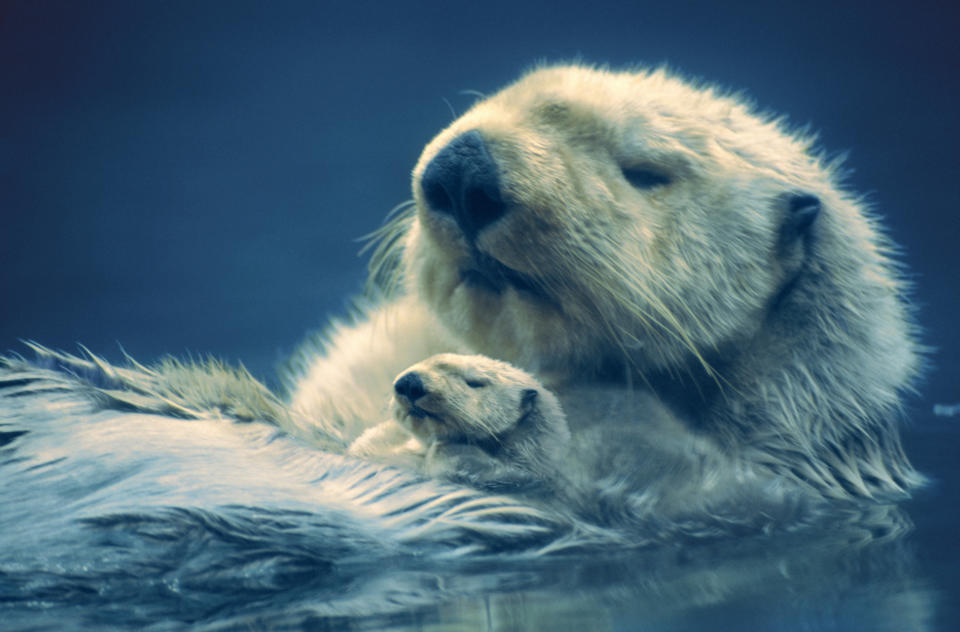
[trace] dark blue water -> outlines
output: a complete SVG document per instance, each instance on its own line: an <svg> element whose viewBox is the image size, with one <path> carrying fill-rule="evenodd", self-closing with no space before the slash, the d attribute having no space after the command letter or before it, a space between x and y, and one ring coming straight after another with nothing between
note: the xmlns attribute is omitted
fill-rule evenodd
<svg viewBox="0 0 960 632"><path fill-rule="evenodd" d="M903 509L915 528L896 537L817 534L674 549L531 561L518 556L446 561L369 532L310 495L309 456L276 442L259 454L260 467L291 478L259 480L239 455L253 446L214 432L199 453L162 456L172 439L162 436L142 458L92 458L99 452L51 440L49 457L17 495L4 479L0 621L12 629L118 626L189 627L595 629L951 630L958 628L957 453L958 417L936 417L933 406L960 402L957 271L960 236L955 180L959 106L957 18L948 3L851 2L755 7L743 3L679 2L377 3L7 2L0 9L0 348L18 350L21 337L72 350L78 341L116 361L122 359L118 343L143 362L164 354L209 353L243 363L264 380L275 382L275 365L331 314L340 314L365 275L355 239L376 227L388 210L408 197L409 172L424 143L474 99L463 90L491 92L536 60L582 58L615 65L668 62L680 70L747 91L761 105L821 131L821 143L829 152L850 151L850 188L866 193L904 249L933 366L912 405L907 451L935 483ZM83 521L83 506L100 508L120 489L116 519ZM8 447L43 454L42 436L9 438Z"/></svg>

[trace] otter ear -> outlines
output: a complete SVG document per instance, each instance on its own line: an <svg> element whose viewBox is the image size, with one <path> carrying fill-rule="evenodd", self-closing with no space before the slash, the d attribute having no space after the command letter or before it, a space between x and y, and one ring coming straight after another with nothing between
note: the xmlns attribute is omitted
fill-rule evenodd
<svg viewBox="0 0 960 632"><path fill-rule="evenodd" d="M809 248L809 238L815 226L822 209L821 201L817 196L807 193L800 192L786 195L780 200L781 214L781 221L777 252L781 264L789 276L795 274L803 263Z"/></svg>
<svg viewBox="0 0 960 632"><path fill-rule="evenodd" d="M821 211L821 202L817 196L806 193L795 193L786 197L786 207L781 228L780 242L782 246L787 246L806 236L810 231Z"/></svg>

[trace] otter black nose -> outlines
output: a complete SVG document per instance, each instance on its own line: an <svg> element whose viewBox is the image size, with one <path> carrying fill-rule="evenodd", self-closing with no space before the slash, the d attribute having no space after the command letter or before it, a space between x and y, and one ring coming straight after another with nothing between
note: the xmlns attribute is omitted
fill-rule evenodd
<svg viewBox="0 0 960 632"><path fill-rule="evenodd" d="M434 212L451 215L455 219L469 241L473 241L482 229L505 214L506 206L503 199L497 167L489 151L484 138L478 131L472 130L457 137L439 152L428 164L421 179L421 185L427 205Z"/></svg>
<svg viewBox="0 0 960 632"><path fill-rule="evenodd" d="M415 372L409 372L398 378L394 384L394 388L397 394L405 396L412 402L424 396L426 392L419 374Z"/></svg>

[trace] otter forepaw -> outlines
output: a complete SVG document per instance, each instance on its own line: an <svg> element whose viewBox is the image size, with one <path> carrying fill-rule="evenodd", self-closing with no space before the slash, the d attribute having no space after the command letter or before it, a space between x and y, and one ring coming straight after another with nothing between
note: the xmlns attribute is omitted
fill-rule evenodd
<svg viewBox="0 0 960 632"><path fill-rule="evenodd" d="M544 488L545 482L531 471L503 461L491 456L478 447L473 445L451 444L445 445L435 444L428 450L425 461L425 472L432 477L443 479L490 492L503 493L529 492Z"/></svg>

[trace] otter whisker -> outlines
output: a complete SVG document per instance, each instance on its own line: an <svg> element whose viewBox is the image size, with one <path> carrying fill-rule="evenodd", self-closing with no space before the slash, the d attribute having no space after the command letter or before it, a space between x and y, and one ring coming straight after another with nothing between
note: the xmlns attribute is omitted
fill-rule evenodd
<svg viewBox="0 0 960 632"><path fill-rule="evenodd" d="M366 287L367 295L392 297L396 294L401 285L402 271L403 242L412 222L416 210L415 201L409 200L393 208L386 217L383 226L360 238L367 243L360 249L360 255L373 248L373 252L368 265L369 274Z"/></svg>

